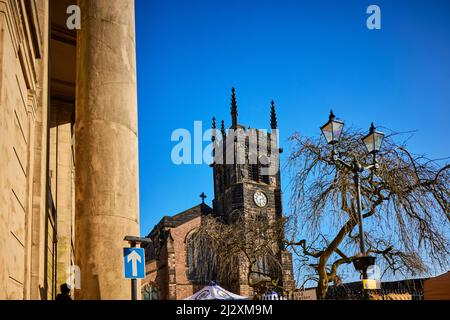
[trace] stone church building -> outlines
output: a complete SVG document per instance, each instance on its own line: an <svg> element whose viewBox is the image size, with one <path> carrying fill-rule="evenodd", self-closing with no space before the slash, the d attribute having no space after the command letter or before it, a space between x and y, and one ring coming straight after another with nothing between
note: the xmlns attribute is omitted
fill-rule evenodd
<svg viewBox="0 0 450 320"><path fill-rule="evenodd" d="M134 0L0 0L0 299L53 299L58 292L60 285L75 279L75 299L131 299L130 284L123 276L122 253L128 243L123 240L126 235L139 236L138 154ZM67 10L74 5L79 6L81 17L80 30L71 29L66 22L73 10Z"/></svg>
<svg viewBox="0 0 450 320"><path fill-rule="evenodd" d="M191 255L190 242L191 237L200 226L204 217L210 215L222 218L222 221L231 221L233 216L240 215L247 217L251 213L274 219L282 218L282 204L279 156L280 149L276 140L276 153L272 151L271 164L276 169L267 175L262 169L264 165L269 166L268 161L261 161L260 150L271 145L271 139L277 140L274 133L277 129L277 121L274 103L272 102L270 121L271 133L262 133L258 130L252 129L239 124L237 118L238 110L235 92L233 87L231 102L231 112L232 122L230 129L226 131L223 120L220 129L223 139L219 142L214 135L217 129L213 118L213 131L214 154L222 153L224 162L215 160L211 166L214 185L214 196L212 208L204 203L205 194L201 193L202 203L175 215L163 217L148 235L153 241L145 247L146 251L146 277L142 283L142 299L183 299L193 294L210 281L219 279L204 279L200 282L195 276L193 259ZM278 262L280 266L276 276L283 288L292 292L296 287L293 275L292 258L291 253L280 244L275 249ZM217 280L218 284L235 293L245 296L252 297L254 293L247 276L248 269L240 264L228 272L234 273L235 282L224 284ZM252 131L259 133L254 150L257 151L256 161L251 161L252 155L249 138L239 139L230 136L230 130L235 132L240 130L244 137ZM234 154L231 158L236 160L240 157L239 150L242 151L243 160L230 163L225 155L229 153ZM198 263L208 264L207 260Z"/></svg>

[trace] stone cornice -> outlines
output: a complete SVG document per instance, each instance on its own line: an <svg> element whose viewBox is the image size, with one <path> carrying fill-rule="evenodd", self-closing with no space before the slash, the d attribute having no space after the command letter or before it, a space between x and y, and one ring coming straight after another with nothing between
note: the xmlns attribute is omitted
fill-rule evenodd
<svg viewBox="0 0 450 320"><path fill-rule="evenodd" d="M34 50L34 55L36 59L41 58L42 54L42 43L40 26L38 16L36 5L36 0L22 0L24 11L26 11L28 17L29 23L28 25L29 27L30 38L31 44Z"/></svg>
<svg viewBox="0 0 450 320"><path fill-rule="evenodd" d="M37 60L42 54L40 29L38 21L35 0L0 0L0 14L4 14L7 25L9 35L15 55L19 59L28 89L35 91L36 87L38 68Z"/></svg>
<svg viewBox="0 0 450 320"><path fill-rule="evenodd" d="M9 0L0 0L0 14L4 14L7 23L8 33L11 39L11 42L14 48L14 51L17 55L20 39L18 29L19 24L17 20L19 15L12 14L12 11L17 11L17 7L15 9L10 5L15 5Z"/></svg>

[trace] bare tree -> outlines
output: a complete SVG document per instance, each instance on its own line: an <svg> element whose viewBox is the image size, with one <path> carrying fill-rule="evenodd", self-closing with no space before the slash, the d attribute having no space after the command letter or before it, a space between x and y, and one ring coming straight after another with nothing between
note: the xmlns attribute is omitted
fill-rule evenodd
<svg viewBox="0 0 450 320"><path fill-rule="evenodd" d="M449 253L450 191L450 165L440 165L441 161L434 161L408 151L404 145L395 142L398 135L393 133L386 136L378 156L379 168L375 171L368 172L361 177L361 192L367 254L378 256L377 265L382 267L385 272L400 272L411 275L421 274L432 268L445 269L448 265ZM352 172L344 166L332 163L330 148L323 139L305 137L295 133L290 139L294 148L289 158L288 167L291 171L291 179L292 196L290 202L291 212L289 216L289 236L286 242L298 256L302 273L305 281L317 281L317 297L325 298L330 282L340 282L339 271L341 266L351 264L359 255L358 236L358 215L355 202L356 194ZM342 134L338 150L340 157L350 162L356 157L359 161L368 165L372 163L372 155L367 155L361 140L363 136L358 130L350 129Z"/></svg>
<svg viewBox="0 0 450 320"><path fill-rule="evenodd" d="M281 286L280 280L281 274L281 267L278 255L284 221L280 218L272 219L265 215L251 214L244 215L240 212L236 212L234 216L226 221L218 217L210 216L202 217L202 222L200 226L190 238L188 245L192 248L191 257L197 279L210 280L215 280L232 290L238 282L239 277L245 276L248 283L257 295L275 288L284 290Z"/></svg>

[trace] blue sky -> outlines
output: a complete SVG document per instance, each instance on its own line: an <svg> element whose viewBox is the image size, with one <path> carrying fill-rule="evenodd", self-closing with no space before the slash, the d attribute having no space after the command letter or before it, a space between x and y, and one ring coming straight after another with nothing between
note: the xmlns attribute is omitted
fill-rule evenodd
<svg viewBox="0 0 450 320"><path fill-rule="evenodd" d="M396 131L418 130L409 141L409 147L413 152L426 154L432 158L450 157L450 58L450 1L327 1L323 0L297 1L218 1L136 0L136 19L138 74L141 234L145 236L163 216L175 214L201 202L199 194L205 191L209 205L213 195L211 170L208 165L174 165L171 160L171 151L176 143L171 141L171 134L177 127L193 131L194 121L203 121L205 129L209 128L212 115L230 125L229 105L231 87L235 85L239 109L239 122L257 128L268 128L270 101L274 98L277 108L280 140L286 151L282 156L287 157L288 137L296 131L308 135L320 135L319 127L326 121L330 108L350 126L368 129L371 122ZM381 7L382 30L366 29L366 9L372 3ZM287 177L283 171L284 203L288 202Z"/></svg>

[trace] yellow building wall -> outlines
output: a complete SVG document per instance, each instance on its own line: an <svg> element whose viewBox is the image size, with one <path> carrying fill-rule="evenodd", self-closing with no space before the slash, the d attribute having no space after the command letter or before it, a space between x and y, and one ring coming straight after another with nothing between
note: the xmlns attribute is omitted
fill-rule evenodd
<svg viewBox="0 0 450 320"><path fill-rule="evenodd" d="M34 64L27 64L24 49L25 36L20 43L11 31L15 21L8 15L8 11L14 9L14 3L1 1L0 22L1 71L0 120L0 211L0 266L1 271L0 298L13 299L20 299L24 297L26 263L27 257L27 241L29 236L27 226L30 222L31 202L30 194L32 186L31 172L32 168L32 144L34 124L31 96L26 80L33 80L27 73L34 71ZM31 70L26 70L27 65Z"/></svg>
<svg viewBox="0 0 450 320"><path fill-rule="evenodd" d="M49 123L48 105L49 101L48 90L48 76L49 0L0 0L0 299L53 299L57 293L59 285L67 281L69 268L73 259L73 169L71 121L70 111L55 106L53 113L57 122ZM49 141L51 148L47 149L47 140L49 131L51 136ZM47 170L47 165L52 166L53 170ZM58 224L61 232L57 232Z"/></svg>

